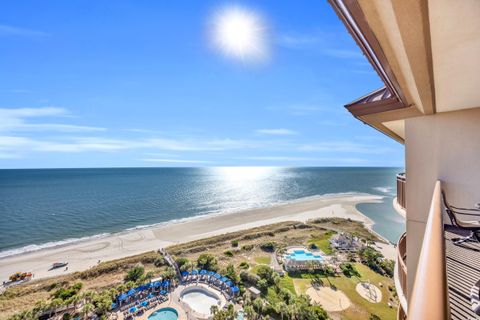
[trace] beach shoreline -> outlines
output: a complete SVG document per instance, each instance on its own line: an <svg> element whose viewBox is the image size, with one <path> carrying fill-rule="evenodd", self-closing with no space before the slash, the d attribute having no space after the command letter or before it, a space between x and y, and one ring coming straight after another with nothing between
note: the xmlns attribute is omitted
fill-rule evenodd
<svg viewBox="0 0 480 320"><path fill-rule="evenodd" d="M88 269L98 264L98 261L107 261L126 257L166 247L170 245L197 240L223 234L286 221L294 221L303 222L314 219L335 217L354 220L362 222L372 233L385 240L386 239L373 230L374 222L355 208L358 203L376 203L382 200L382 196L373 195L364 193L341 193L316 196L294 200L286 203L272 205L266 207L233 212L200 216L142 227L133 228L117 233L94 237L37 250L4 257L0 258L0 280L6 280L10 274L20 271L34 273L34 279L52 277ZM63 268L49 271L51 263L61 261L68 261L68 271Z"/></svg>

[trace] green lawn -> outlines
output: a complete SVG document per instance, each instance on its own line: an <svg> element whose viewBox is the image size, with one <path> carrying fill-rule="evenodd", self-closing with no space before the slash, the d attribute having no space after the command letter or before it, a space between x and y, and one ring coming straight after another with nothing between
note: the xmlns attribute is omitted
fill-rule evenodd
<svg viewBox="0 0 480 320"><path fill-rule="evenodd" d="M285 274L281 279L280 283L280 287L287 289L294 294L296 294L296 293L293 280L292 278L287 275L289 274Z"/></svg>
<svg viewBox="0 0 480 320"><path fill-rule="evenodd" d="M259 257L254 257L254 260L259 264L270 264L271 258L270 256L257 256Z"/></svg>
<svg viewBox="0 0 480 320"><path fill-rule="evenodd" d="M357 277L348 278L344 276L336 277L321 277L325 285L332 285L346 294L352 302L352 306L340 313L342 319L359 320L367 320L372 313L377 315L383 320L392 320L396 319L396 309L388 307L387 303L390 296L388 289L388 284L392 284L392 280L384 277L374 272L367 267L359 263L355 263L355 268L360 272L362 281L370 280L370 282L380 288L382 292L382 301L379 303L371 303L364 299L357 293L355 288L359 281ZM307 289L311 286L311 279L299 278L293 279L297 293L305 293ZM379 286L379 281L384 285L381 289Z"/></svg>
<svg viewBox="0 0 480 320"><path fill-rule="evenodd" d="M330 246L330 238L336 233L333 231L327 231L327 232L320 236L311 238L308 242L308 244L314 244L322 251L326 254L332 254L333 252Z"/></svg>

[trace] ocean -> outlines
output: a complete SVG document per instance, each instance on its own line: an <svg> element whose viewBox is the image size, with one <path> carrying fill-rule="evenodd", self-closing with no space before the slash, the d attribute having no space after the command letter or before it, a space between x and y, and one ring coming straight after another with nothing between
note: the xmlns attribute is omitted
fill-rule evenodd
<svg viewBox="0 0 480 320"><path fill-rule="evenodd" d="M317 195L352 192L360 192L384 196L383 202L376 204L360 204L357 208L375 222L374 230L394 243L405 230L404 219L391 207L396 190L396 175L402 168L346 168L334 167L302 168L238 167L218 167L214 168L109 168L87 169L38 169L0 170L0 257L76 241L89 237L96 237L115 232L204 215L238 211L277 204Z"/></svg>

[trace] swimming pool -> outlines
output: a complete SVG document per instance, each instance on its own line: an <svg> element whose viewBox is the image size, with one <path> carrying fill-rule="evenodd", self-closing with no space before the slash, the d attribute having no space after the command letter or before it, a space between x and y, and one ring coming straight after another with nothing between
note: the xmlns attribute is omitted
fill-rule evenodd
<svg viewBox="0 0 480 320"><path fill-rule="evenodd" d="M289 258L296 261L322 261L323 259L324 258L320 255L314 255L313 253L303 250L294 250L288 255L288 259Z"/></svg>
<svg viewBox="0 0 480 320"><path fill-rule="evenodd" d="M211 314L211 306L215 305L220 307L220 299L215 293L211 292L207 289L202 287L194 287L192 288L188 288L183 291L181 295L181 298L184 303L188 304L194 311L203 315L210 316Z"/></svg>
<svg viewBox="0 0 480 320"><path fill-rule="evenodd" d="M168 308L163 308L158 310L151 314L148 318L148 320L177 320L178 318L178 312L173 308L166 307Z"/></svg>

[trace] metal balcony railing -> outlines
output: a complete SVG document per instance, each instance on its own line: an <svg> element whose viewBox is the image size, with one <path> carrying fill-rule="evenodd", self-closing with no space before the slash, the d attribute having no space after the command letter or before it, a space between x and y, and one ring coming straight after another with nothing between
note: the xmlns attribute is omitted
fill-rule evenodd
<svg viewBox="0 0 480 320"><path fill-rule="evenodd" d="M396 175L397 183L397 201L401 208L404 209L406 208L406 177L405 173L400 173Z"/></svg>

